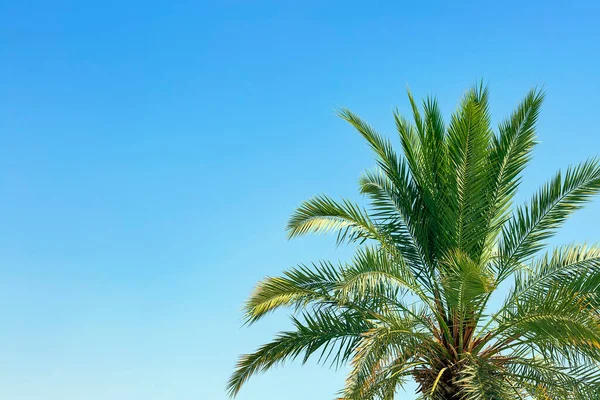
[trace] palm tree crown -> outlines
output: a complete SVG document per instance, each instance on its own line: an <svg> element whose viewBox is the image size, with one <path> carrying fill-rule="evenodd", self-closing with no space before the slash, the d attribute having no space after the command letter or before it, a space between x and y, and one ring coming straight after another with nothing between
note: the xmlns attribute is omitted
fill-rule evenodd
<svg viewBox="0 0 600 400"><path fill-rule="evenodd" d="M435 98L424 100L421 110L409 93L413 122L393 113L403 152L399 157L390 142L346 108L338 114L356 128L375 153L378 168L364 173L359 180L360 191L371 201L367 209L347 200L336 201L321 195L304 202L290 218L288 229L290 238L310 233L335 232L339 243L357 243L356 254L350 262L336 265L326 261L290 269L283 276L261 280L245 305L245 319L251 324L279 307L292 307L294 330L282 332L255 352L241 357L227 388L235 396L250 376L300 355L305 361L312 355L337 365L350 364L350 371L339 397L343 399L391 399L408 378L417 381L420 399L600 399L600 247L572 244L540 255L540 250L567 218L600 190L600 162L594 158L556 174L525 204L514 208L511 203L536 141L535 126L544 94L532 89L518 107L494 132L491 127L487 88L480 84L468 91L446 126ZM487 310L489 298L503 281L513 284L499 309Z"/></svg>

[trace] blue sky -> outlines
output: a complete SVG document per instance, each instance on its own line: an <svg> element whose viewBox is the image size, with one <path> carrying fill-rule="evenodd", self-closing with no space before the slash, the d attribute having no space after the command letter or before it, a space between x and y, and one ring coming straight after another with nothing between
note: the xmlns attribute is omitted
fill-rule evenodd
<svg viewBox="0 0 600 400"><path fill-rule="evenodd" d="M287 241L283 230L288 216L301 200L320 193L360 200L355 186L360 172L374 164L367 147L349 127L333 115L335 107L348 106L384 132L393 135L392 108L408 112L405 90L408 85L417 98L436 93L447 117L466 88L480 78L490 83L495 122L507 115L532 85L544 85L548 95L539 122L540 143L523 182L520 202L557 169L600 152L600 132L597 121L600 104L600 7L592 2L460 2L387 3L246 1L184 2L57 2L3 2L0 6L0 136L0 316L0 397L19 400L142 399L225 399L224 386L239 353L250 351L290 324L282 313L249 328L241 326L240 306L257 280L303 261L348 258L352 249L335 247L332 239L319 237ZM293 363L251 380L239 396L239 400L333 398L344 376L310 362L306 367ZM600 200L574 217L552 244L578 240L599 241Z"/></svg>

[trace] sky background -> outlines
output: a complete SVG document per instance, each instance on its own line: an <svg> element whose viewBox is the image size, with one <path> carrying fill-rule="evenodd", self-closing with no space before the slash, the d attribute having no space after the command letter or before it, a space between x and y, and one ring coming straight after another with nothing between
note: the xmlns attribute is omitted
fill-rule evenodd
<svg viewBox="0 0 600 400"><path fill-rule="evenodd" d="M0 3L0 327L0 398L19 400L118 400L225 399L225 384L239 354L250 351L290 325L284 312L251 327L242 327L241 304L259 279L303 262L322 259L343 260L351 256L350 248L335 248L333 238L315 237L286 241L284 227L291 212L303 200L320 193L362 201L357 192L359 172L375 164L360 136L333 114L335 109L346 105L394 139L392 109L408 114L405 89L409 86L417 98L436 93L446 117L454 110L462 93L479 78L489 83L495 123L508 114L532 85L544 86L548 95L539 120L539 143L531 167L526 170L519 203L559 168L600 153L600 44L599 5L595 2L397 2L249 1L103 2L59 1L5 1ZM252 379L239 395L239 400L331 399L342 385L344 375L309 362L305 367L295 362ZM600 241L600 199L572 219L552 242ZM402 399L414 399L411 385Z"/></svg>

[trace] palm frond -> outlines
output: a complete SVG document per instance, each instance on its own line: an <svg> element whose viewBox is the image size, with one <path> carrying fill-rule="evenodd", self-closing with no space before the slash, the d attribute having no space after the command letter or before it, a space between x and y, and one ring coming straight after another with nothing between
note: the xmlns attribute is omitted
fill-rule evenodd
<svg viewBox="0 0 600 400"><path fill-rule="evenodd" d="M600 285L600 274L596 273L591 279L578 277L564 284L557 284L541 290L530 291L503 310L502 315L498 317L498 326L492 335L497 341L489 352L512 349L516 351L528 349L532 346L548 360L575 362L579 360L600 361L600 327L597 310L593 305L598 303L597 290ZM591 286L594 290L590 291Z"/></svg>
<svg viewBox="0 0 600 400"><path fill-rule="evenodd" d="M364 241L370 238L375 239L381 238L382 234L373 223L366 210L356 204L346 200L337 202L326 196L322 195L313 198L301 204L301 205L292 216L288 224L288 236L291 238L311 233L319 233L338 232L338 242L351 241Z"/></svg>
<svg viewBox="0 0 600 400"><path fill-rule="evenodd" d="M362 194L366 194L371 198L372 217L377 219L379 226L389 234L404 256L413 267L424 273L427 265L426 254L423 245L427 246L426 238L428 233L423 230L422 225L418 223L418 215L413 208L414 200L418 195L403 167L398 180L400 184L395 184L380 170L364 172L359 181L360 190Z"/></svg>
<svg viewBox="0 0 600 400"><path fill-rule="evenodd" d="M488 152L493 134L489 124L489 118L487 99L487 88L476 88L468 92L457 112L453 114L448 130L448 167L446 173L447 197L441 212L444 219L444 226L452 229L451 241L446 247L451 248L457 248L469 255L473 259L477 261L487 232L482 221L482 212L489 205L490 199L489 189L491 181Z"/></svg>
<svg viewBox="0 0 600 400"><path fill-rule="evenodd" d="M493 240L506 218L506 213L511 200L517 189L520 182L520 174L530 161L533 147L536 143L535 126L544 97L544 93L538 90L533 89L527 95L514 113L499 126L499 134L493 136L492 145L490 153L490 166L493 170L494 182L488 222L491 226L489 240Z"/></svg>
<svg viewBox="0 0 600 400"><path fill-rule="evenodd" d="M598 159L591 159L579 165L568 168L564 174L559 173L536 193L529 204L516 209L512 217L503 228L499 249L501 264L499 271L500 280L506 277L518 266L518 263L524 261L541 249L544 244L566 220L570 214L579 209L595 195L600 191L600 163Z"/></svg>
<svg viewBox="0 0 600 400"><path fill-rule="evenodd" d="M333 292L340 280L340 275L338 269L330 263L324 261L320 263L315 263L312 268L302 265L285 272L283 277L269 277L258 283L256 287L244 305L246 323L254 323L265 315L280 307L300 307L316 301L333 301Z"/></svg>
<svg viewBox="0 0 600 400"><path fill-rule="evenodd" d="M264 371L287 360L292 360L303 354L303 361L306 362L316 351L321 350L320 361L326 361L333 356L334 362L342 363L350 358L363 333L370 328L370 324L358 314L351 312L337 314L327 311L317 311L313 314L304 314L304 322L292 317L296 330L281 333L271 342L260 347L256 352L241 356L239 360L235 371L228 383L227 390L230 396L235 396L244 384L251 376Z"/></svg>

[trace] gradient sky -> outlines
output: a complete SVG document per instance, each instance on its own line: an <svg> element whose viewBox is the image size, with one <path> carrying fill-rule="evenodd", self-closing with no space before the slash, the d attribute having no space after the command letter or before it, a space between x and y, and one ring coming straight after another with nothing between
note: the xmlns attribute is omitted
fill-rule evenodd
<svg viewBox="0 0 600 400"><path fill-rule="evenodd" d="M521 188L520 202L557 169L600 152L600 40L599 7L596 2L460 2L390 2L256 1L94 2L60 1L5 1L0 4L0 273L0 398L19 400L152 400L225 399L224 386L239 353L250 351L290 325L282 312L252 327L242 327L240 306L257 280L304 261L348 258L352 249L335 247L332 239L320 237L286 241L284 227L288 216L303 199L323 192L360 201L355 184L361 171L375 164L367 147L353 130L334 115L334 109L346 105L384 132L393 135L392 108L407 113L406 86L418 97L436 93L446 116L454 110L461 94L479 78L489 82L495 122L507 115L532 85L544 85L548 95L539 122L540 144ZM343 375L311 362L304 367L295 362L251 380L239 396L239 400L330 399L342 385ZM600 241L600 199L569 222L553 244L577 240Z"/></svg>

